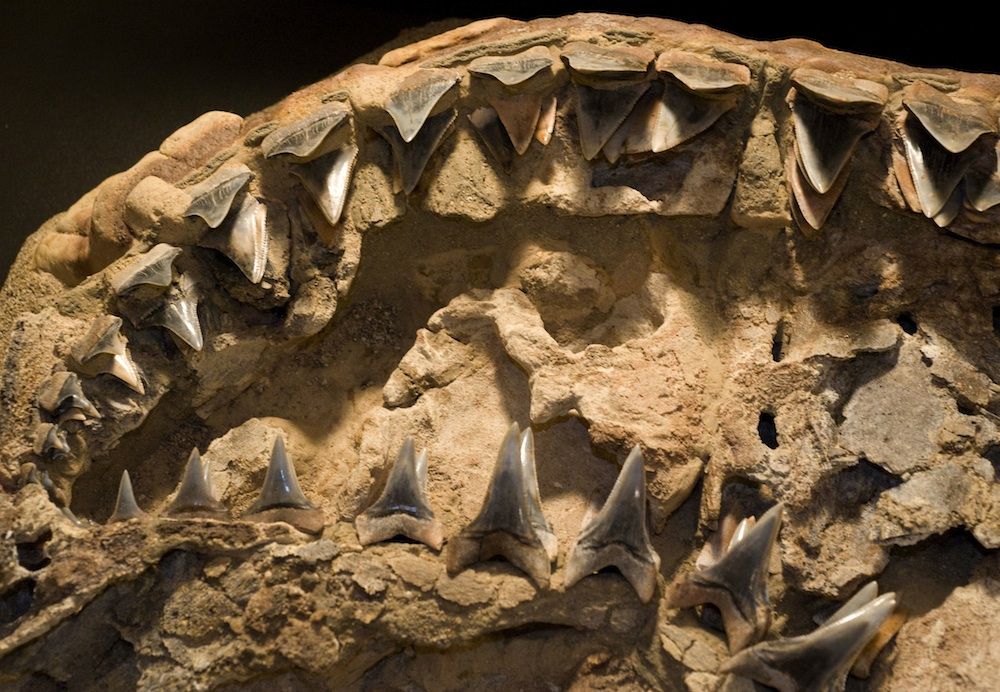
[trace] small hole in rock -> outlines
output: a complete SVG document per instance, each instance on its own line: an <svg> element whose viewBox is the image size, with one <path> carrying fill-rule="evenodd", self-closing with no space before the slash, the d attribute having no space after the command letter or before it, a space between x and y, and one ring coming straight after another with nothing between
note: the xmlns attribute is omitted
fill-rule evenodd
<svg viewBox="0 0 1000 692"><path fill-rule="evenodd" d="M911 335L916 333L918 326L916 321L910 313L904 312L897 317L897 322L904 332Z"/></svg>
<svg viewBox="0 0 1000 692"><path fill-rule="evenodd" d="M996 335L1000 336L1000 305L992 307L992 324L993 330Z"/></svg>
<svg viewBox="0 0 1000 692"><path fill-rule="evenodd" d="M775 416L769 412L763 411L760 414L757 428L760 439L767 447L774 449L778 448L779 444L776 426Z"/></svg>
<svg viewBox="0 0 1000 692"><path fill-rule="evenodd" d="M773 362L780 362L783 357L783 350L785 334L784 323L783 321L779 321L776 327L772 340L771 354Z"/></svg>
<svg viewBox="0 0 1000 692"><path fill-rule="evenodd" d="M8 624L15 621L30 610L33 600L35 585L35 579L25 579L16 583L0 597L0 624Z"/></svg>
<svg viewBox="0 0 1000 692"><path fill-rule="evenodd" d="M960 400L956 400L956 407L959 413L963 415L970 416L977 414L977 409L970 401L958 399Z"/></svg>
<svg viewBox="0 0 1000 692"><path fill-rule="evenodd" d="M33 541L20 542L16 544L16 548L19 564L26 569L32 571L36 571L41 569L48 565L51 561L46 553L44 545L52 538L51 531L46 530L39 538Z"/></svg>

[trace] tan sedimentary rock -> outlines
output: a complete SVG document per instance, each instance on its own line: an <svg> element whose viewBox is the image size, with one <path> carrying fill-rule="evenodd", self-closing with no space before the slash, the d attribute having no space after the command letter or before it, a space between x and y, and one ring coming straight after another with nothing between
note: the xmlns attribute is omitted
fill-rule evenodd
<svg viewBox="0 0 1000 692"><path fill-rule="evenodd" d="M719 672L730 652L711 608L670 608L667 596L679 577L705 572L734 593L767 593L752 603L754 656L791 642L827 641L819 623L872 578L901 606L863 655L870 689L996 689L996 552L1000 547L1000 228L996 129L1000 76L912 68L796 40L762 43L665 20L577 14L533 21L485 20L404 46L394 44L252 116L210 112L176 132L128 171L114 175L29 238L0 296L0 686L29 690L41 683L150 689L261 687L349 689L752 689L748 679ZM452 542L482 509L502 441L516 423L535 451L504 457L512 477L474 541L531 541L534 580L504 560L460 559L447 571ZM779 502L784 516L773 550L759 552L750 586L726 576L732 539ZM434 517L429 547L391 533L401 520L360 541L354 519L375 504L378 517ZM431 461L412 465L419 492L384 492L403 443ZM191 449L204 451L190 476L198 493L176 491ZM616 516L631 527L628 551L615 546ZM839 680L849 661L837 660L824 680ZM632 449L627 481L608 497ZM505 511L525 511L519 534Z"/></svg>

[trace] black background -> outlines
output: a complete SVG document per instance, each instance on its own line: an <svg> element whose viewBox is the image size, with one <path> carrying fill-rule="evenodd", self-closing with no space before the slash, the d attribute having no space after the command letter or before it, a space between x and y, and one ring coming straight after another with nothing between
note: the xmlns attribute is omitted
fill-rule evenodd
<svg viewBox="0 0 1000 692"><path fill-rule="evenodd" d="M997 14L968 3L940 3L920 12L913 3L802 2L797 4L751 3L735 4L696 0L684 3L594 2L528 4L476 2L457 4L425 2L397 3L277 2L261 0L99 1L55 2L3 0L0 30L0 280L24 238L50 216L62 210L109 175L124 170L176 129L209 109L227 110L246 115L278 100L294 89L320 79L397 35L403 29L450 17L480 18L501 15L525 19L584 11L664 16L688 22L703 23L749 38L769 40L799 36L845 50L889 58L919 66L943 66L980 72L1000 72Z"/></svg>

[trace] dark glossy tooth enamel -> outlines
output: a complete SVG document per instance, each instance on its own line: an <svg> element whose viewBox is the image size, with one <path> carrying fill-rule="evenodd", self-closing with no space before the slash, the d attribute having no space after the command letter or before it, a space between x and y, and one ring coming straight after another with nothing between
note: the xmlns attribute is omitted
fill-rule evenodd
<svg viewBox="0 0 1000 692"><path fill-rule="evenodd" d="M127 470L122 473L115 506L114 510L107 523L114 523L137 519L147 516L145 512L140 509L135 499L128 471Z"/></svg>
<svg viewBox="0 0 1000 692"><path fill-rule="evenodd" d="M653 597L660 560L651 543L647 525L644 463L640 448L636 445L631 451L602 509L582 529L571 550L566 569L565 583L568 588L587 576L607 566L615 566L630 583L642 602L648 602Z"/></svg>
<svg viewBox="0 0 1000 692"><path fill-rule="evenodd" d="M390 126L382 128L378 131L390 143L396 165L395 187L397 192L401 191L409 195L416 187L430 158L445 137L456 117L456 113L452 108L427 119L424 125L412 141L407 142L402 139L395 127Z"/></svg>
<svg viewBox="0 0 1000 692"><path fill-rule="evenodd" d="M202 460L197 449L193 449L185 468L180 487L172 501L165 511L168 516L181 518L188 517L198 517L218 519L229 518L230 514L225 505L215 497L212 488L209 463Z"/></svg>
<svg viewBox="0 0 1000 692"><path fill-rule="evenodd" d="M298 482L293 462L286 452L283 438L278 436L275 440L260 495L247 511L245 516L256 521L282 521L308 533L317 534L321 532L325 523L325 517L322 511L306 498Z"/></svg>
<svg viewBox="0 0 1000 692"><path fill-rule="evenodd" d="M426 496L427 452L423 451L416 455L413 438L406 438L387 479L385 487L377 500L356 518L355 525L361 545L367 545L402 536L421 542L435 550L440 550L443 543L443 528L436 519Z"/></svg>
<svg viewBox="0 0 1000 692"><path fill-rule="evenodd" d="M480 107L468 115L469 120L489 152L505 172L509 172L514 156L515 151L510 139L501 122L496 111L490 107Z"/></svg>

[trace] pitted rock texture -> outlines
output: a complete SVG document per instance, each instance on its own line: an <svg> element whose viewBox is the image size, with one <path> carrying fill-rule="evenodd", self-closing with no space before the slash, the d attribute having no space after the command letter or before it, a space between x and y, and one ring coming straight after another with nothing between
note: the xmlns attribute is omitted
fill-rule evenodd
<svg viewBox="0 0 1000 692"><path fill-rule="evenodd" d="M128 171L113 176L28 238L0 296L0 685L13 690L69 688L210 689L753 689L748 679L718 673L729 652L713 612L668 609L664 595L727 517L757 516L780 500L785 517L767 574L773 612L770 638L802 635L870 579L896 594L908 620L853 689L996 689L997 550L1000 542L1000 187L995 154L1000 76L919 70L798 40L762 43L665 20L577 14L530 22L487 20L389 47L253 116L213 112L180 129ZM394 458L407 436L428 453L427 496L448 537L456 535L479 511L501 440L513 420L534 430L540 496L560 549L549 588L540 588L504 560L448 575L443 555L415 542L360 546L351 521L378 497ZM652 543L661 558L654 599L643 605L618 573L602 572L565 589L562 569L581 524L602 505L633 445L644 452ZM283 438L305 494L327 517L320 536L242 516L257 498L274 440ZM869 84L861 134L829 193L809 187L808 144L793 114L826 107L827 119L858 116L850 85ZM162 515L194 446L211 466L212 485L234 520L170 519ZM545 70L512 88L468 70L471 61L534 50ZM121 291L116 279L160 242L179 248L163 282ZM962 118L975 141L958 153L936 149L923 106L940 102L946 130ZM563 53L569 47L649 59L644 71L583 70ZM82 393L94 407L40 404L39 392L54 374L77 371ZM148 518L105 526L124 469ZM677 76L689 62L750 77L734 86L692 85ZM121 341L80 344L96 320L122 316ZM641 146L648 123L669 122L680 142L663 150ZM526 152L517 155L507 130L515 112L531 124ZM715 115L708 125L686 122L663 93ZM113 364L137 368L143 387L128 387ZM914 127L927 128L918 144L940 167L920 168ZM610 134L587 160L595 130Z"/></svg>

